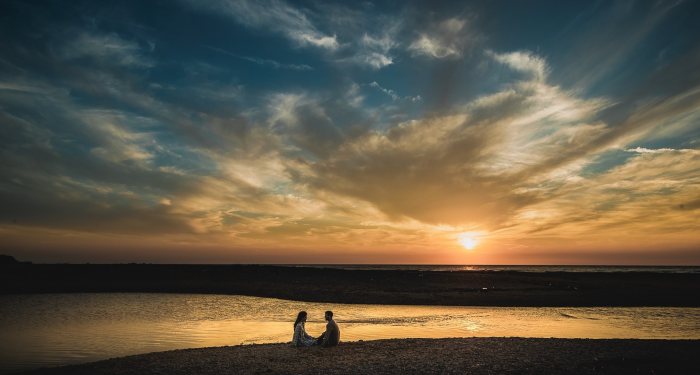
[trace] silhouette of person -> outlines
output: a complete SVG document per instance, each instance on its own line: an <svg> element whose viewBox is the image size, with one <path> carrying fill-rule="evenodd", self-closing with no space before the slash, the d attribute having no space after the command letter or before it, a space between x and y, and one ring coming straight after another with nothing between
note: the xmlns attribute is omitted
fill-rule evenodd
<svg viewBox="0 0 700 375"><path fill-rule="evenodd" d="M307 319L307 311L300 311L294 323L294 332L293 337L292 344L297 347L306 347L316 345L316 339L307 334L305 330L305 323Z"/></svg>
<svg viewBox="0 0 700 375"><path fill-rule="evenodd" d="M325 320L328 322L326 326L326 330L317 340L317 344L323 347L330 347L338 345L340 338L340 331L338 326L333 319L333 311L325 311Z"/></svg>

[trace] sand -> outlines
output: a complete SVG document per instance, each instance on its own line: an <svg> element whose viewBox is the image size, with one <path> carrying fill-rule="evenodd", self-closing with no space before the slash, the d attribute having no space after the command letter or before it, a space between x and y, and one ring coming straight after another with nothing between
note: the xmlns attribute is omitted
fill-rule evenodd
<svg viewBox="0 0 700 375"><path fill-rule="evenodd" d="M611 340L565 339L491 338L471 338L467 339L402 339L348 342L333 348L295 348L287 344L264 344L179 350L123 357L86 364L39 370L32 374L173 374L256 374L279 373L312 374L381 374L385 373L496 374L510 373L535 374L700 374L700 340Z"/></svg>

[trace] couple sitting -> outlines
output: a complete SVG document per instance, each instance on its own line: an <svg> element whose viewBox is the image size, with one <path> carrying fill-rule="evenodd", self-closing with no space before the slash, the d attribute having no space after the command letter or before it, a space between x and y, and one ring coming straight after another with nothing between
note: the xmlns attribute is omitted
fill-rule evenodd
<svg viewBox="0 0 700 375"><path fill-rule="evenodd" d="M316 339L306 333L304 325L307 319L307 312L303 311L300 311L294 324L294 332L292 344L297 347L305 347L317 345L324 347L329 347L338 345L340 336L340 332L338 326L333 319L333 311L325 311L325 320L328 321L325 332L321 336Z"/></svg>

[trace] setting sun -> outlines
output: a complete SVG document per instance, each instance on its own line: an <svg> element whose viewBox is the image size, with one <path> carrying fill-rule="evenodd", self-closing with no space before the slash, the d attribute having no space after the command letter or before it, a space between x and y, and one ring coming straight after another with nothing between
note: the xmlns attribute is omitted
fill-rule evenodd
<svg viewBox="0 0 700 375"><path fill-rule="evenodd" d="M469 233L463 233L459 235L458 240L461 245L466 249L468 250L472 250L477 246L479 242L478 240L473 234Z"/></svg>

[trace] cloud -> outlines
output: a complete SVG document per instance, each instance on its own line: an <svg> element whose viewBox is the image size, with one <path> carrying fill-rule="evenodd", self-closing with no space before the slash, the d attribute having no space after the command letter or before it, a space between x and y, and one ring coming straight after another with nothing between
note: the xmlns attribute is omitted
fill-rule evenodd
<svg viewBox="0 0 700 375"><path fill-rule="evenodd" d="M645 43L651 35L663 35L653 31L674 13L682 10L676 8L680 5L690 5L686 2L676 2L652 3L637 2L624 4L618 3L611 6L604 12L576 21L573 30L587 30L587 32L577 33L571 36L566 46L564 58L558 67L557 76L569 82L571 86L585 89L601 83L605 79L618 80L630 71L628 63L631 56L639 50L640 44Z"/></svg>
<svg viewBox="0 0 700 375"><path fill-rule="evenodd" d="M430 223L465 223L477 220L484 222L494 219L492 212L499 212L495 215L506 214L513 202L503 191L486 188L487 184L497 186L497 179L479 176L471 165L475 164L488 146L488 138L496 136L492 132L466 126L463 115L401 124L385 133L374 132L353 142L343 145L331 158L316 166L319 175L315 183L319 188L369 201L386 214L395 219L407 217Z"/></svg>
<svg viewBox="0 0 700 375"><path fill-rule="evenodd" d="M344 95L344 98L350 106L356 108L360 108L365 98L360 93L360 85L352 81Z"/></svg>
<svg viewBox="0 0 700 375"><path fill-rule="evenodd" d="M196 151L179 149L171 140L156 137L157 132L162 130L162 124L152 118L124 111L93 108L72 97L74 91L53 89L45 83L31 82L7 82L3 87L33 87L32 91L0 90L0 99L4 103L0 116L12 137L2 137L3 158L10 163L0 169L0 175L12 182L2 185L0 197L5 208L0 218L4 223L12 222L22 226L100 233L190 233L192 228L186 215L177 214L159 204L163 198L188 195L197 190L197 178L195 173L173 173L171 165L176 161L181 169L188 166L172 159L173 153L190 159ZM60 218L67 212L71 212L70 218ZM52 114L49 118L43 115L44 111Z"/></svg>
<svg viewBox="0 0 700 375"><path fill-rule="evenodd" d="M82 147L96 157L74 174L84 177L71 184L75 191L90 191L97 182L103 191L133 200L129 207L154 207L155 212L177 218L179 225L192 233L239 236L241 242L273 241L265 236L273 232L280 236L302 236L311 217L335 217L333 230L316 221L315 233L339 240L344 229L368 219L398 228L409 223L421 229L447 223L457 232L464 228L497 231L510 225L513 218L556 197L577 177L577 173L600 149L594 143L617 131L597 118L611 103L601 98L586 99L547 82L547 65L543 58L526 51L490 55L514 71L529 73L495 91L454 107L453 113L437 114L395 124L379 124L365 116L358 85L352 84L337 93L282 92L266 96L265 104L248 111L245 118L230 118L228 114L209 110L202 112L191 102L202 95L202 88L218 93L222 87L201 81L182 89L193 97L181 103L168 96L157 99L103 72L96 77L110 78L108 86L92 78L75 83L74 90L91 90L139 112L87 109L74 103L69 91L55 90L49 86L27 82L6 82L2 85L21 105L65 109L53 112L80 114L60 123L78 125ZM410 100L374 81L368 85L394 100ZM58 126L48 145L68 136L72 128ZM49 105L20 100L21 94L59 101ZM236 101L244 93L238 88L235 95L227 96L222 105ZM45 124L44 120L28 118L30 123ZM127 182L134 184L131 190L121 188ZM6 176L23 177L14 170ZM68 188L56 190L66 195ZM131 228L115 226L117 231ZM77 221L70 228L79 229Z"/></svg>
<svg viewBox="0 0 700 375"><path fill-rule="evenodd" d="M368 85L375 88L381 92L382 92L394 100L400 99L399 98L395 91L381 87L375 80Z"/></svg>
<svg viewBox="0 0 700 375"><path fill-rule="evenodd" d="M86 110L80 114L84 122L88 127L84 132L91 134L96 145L89 151L93 155L113 163L130 162L140 163L149 161L154 157L154 153L148 150L149 146L154 143L154 136L148 132L131 130L125 123L143 121L148 122L149 120L114 111Z"/></svg>
<svg viewBox="0 0 700 375"><path fill-rule="evenodd" d="M418 102L422 100L420 95L413 96L409 96L401 97L393 90L385 88L380 85L375 81L372 82L367 85L376 89L390 97L392 101L401 100L405 100L413 102Z"/></svg>
<svg viewBox="0 0 700 375"><path fill-rule="evenodd" d="M242 56L239 58L264 66L268 66L277 69L285 69L301 71L309 71L314 69L310 66L305 64L287 64L281 63L277 61L269 59L264 59L253 57L246 56Z"/></svg>
<svg viewBox="0 0 700 375"><path fill-rule="evenodd" d="M244 56L235 54L220 48L213 47L209 46L204 46L207 48L220 53L239 59L247 61L254 63L258 65L269 67L276 69L285 69L301 71L310 71L314 68L306 64L288 64L279 62L275 60L269 59L265 59L256 57Z"/></svg>
<svg viewBox="0 0 700 375"><path fill-rule="evenodd" d="M700 150L665 150L660 152L642 152L604 173L584 178L573 179L558 188L557 193L547 200L526 208L511 220L511 232L528 231L530 237L585 238L620 248L630 241L639 241L642 237L647 244L663 243L665 248L676 246L686 246L693 241L693 234L697 229L696 223L700 216L694 205L699 194L697 170L700 166Z"/></svg>
<svg viewBox="0 0 700 375"><path fill-rule="evenodd" d="M687 149L678 149L668 148L652 149L640 147L637 147L632 149L627 149L624 151L643 154L652 153L652 154L656 153L683 152L694 152L697 150Z"/></svg>
<svg viewBox="0 0 700 375"><path fill-rule="evenodd" d="M270 114L268 124L276 133L281 135L287 141L304 153L308 153L317 157L324 157L334 150L344 139L345 135L329 112L330 103L323 103L320 99L301 93L282 93L271 96L268 106Z"/></svg>
<svg viewBox="0 0 700 375"><path fill-rule="evenodd" d="M280 34L300 46L310 46L332 51L337 49L339 45L336 36L322 33L309 18L307 10L295 8L283 1L275 0L260 1L238 0L217 0L209 2L188 1L191 6L218 14L222 14L231 17L241 24L252 28L266 30Z"/></svg>
<svg viewBox="0 0 700 375"><path fill-rule="evenodd" d="M385 34L381 37L373 37L365 33L360 40L359 45L359 50L353 58L354 61L360 64L366 65L373 69L378 70L393 63L393 58L390 54L390 52L397 44L390 35Z"/></svg>
<svg viewBox="0 0 700 375"><path fill-rule="evenodd" d="M527 51L521 51L499 54L492 51L486 51L486 54L495 60L510 67L512 69L532 75L536 81L543 81L546 77L548 69L547 65L544 59Z"/></svg>
<svg viewBox="0 0 700 375"><path fill-rule="evenodd" d="M467 21L459 18L451 18L441 22L436 25L428 27L430 31L419 33L418 37L408 46L408 50L415 55L421 55L439 59L448 58L460 57L472 41L472 36L468 34Z"/></svg>
<svg viewBox="0 0 700 375"><path fill-rule="evenodd" d="M402 24L399 20L380 15L369 15L338 4L313 3L313 9L293 6L283 1L273 0L258 2L243 0L219 0L212 3L190 2L192 7L230 16L238 22L251 28L267 30L284 36L298 46L317 47L326 51L333 57L332 62L343 64L347 63L378 70L394 63L394 51L400 44L397 39ZM308 70L306 65L284 64L271 60L254 57L237 55L216 49L235 57L263 65L279 68L286 67L297 70ZM327 30L336 30L332 33L319 31L323 28ZM339 42L338 32L345 42Z"/></svg>
<svg viewBox="0 0 700 375"><path fill-rule="evenodd" d="M146 68L154 66L154 61L143 55L142 51L138 44L134 42L125 40L116 34L103 34L88 32L81 33L62 47L61 52L61 57L70 60L85 58L90 58L105 64L109 64L129 67Z"/></svg>
<svg viewBox="0 0 700 375"><path fill-rule="evenodd" d="M610 127L596 121L596 116L610 104L607 100L599 98L585 99L572 92L547 83L543 59L530 53L502 54L511 69L533 73L493 94L482 96L464 104L452 114L436 116L404 122L390 127L386 131L376 130L340 145L330 157L314 165L317 175L313 182L317 188L367 201L395 220L410 218L429 224L472 225L479 223L486 229L496 230L522 209L546 199L586 164L587 155L552 165L554 157L586 148L611 131ZM401 98L397 93L374 82L369 85L395 100Z"/></svg>

